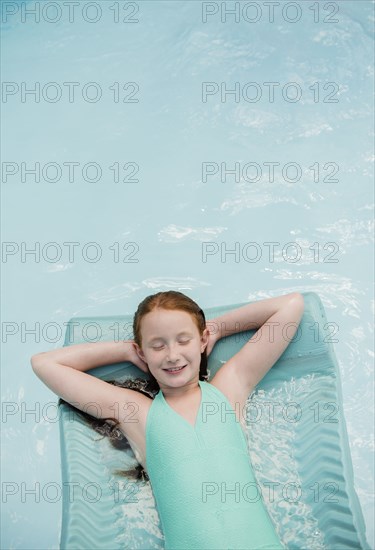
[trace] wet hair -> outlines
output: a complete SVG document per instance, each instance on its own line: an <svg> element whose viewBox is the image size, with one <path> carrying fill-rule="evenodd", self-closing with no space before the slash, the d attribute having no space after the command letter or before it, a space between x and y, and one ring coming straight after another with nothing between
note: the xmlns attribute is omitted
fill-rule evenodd
<svg viewBox="0 0 375 550"><path fill-rule="evenodd" d="M146 297L138 306L133 319L133 328L134 342L141 347L142 343L141 324L143 317L156 309L162 309L171 311L179 310L190 314L201 336L206 326L206 319L203 311L195 301L181 292L172 290L157 293ZM125 451L132 450L129 442L124 434L118 427L119 421L114 418L98 418L78 409L59 397L58 405L64 404L82 418L84 422L104 437L108 437L111 444L114 448ZM107 382L116 386L131 389L154 399L160 388L156 379L149 370L147 379L138 378L123 380L108 380ZM134 469L116 470L115 474L138 480L150 480L142 465L138 464ZM199 380L208 381L207 360L206 347L201 355L199 374Z"/></svg>

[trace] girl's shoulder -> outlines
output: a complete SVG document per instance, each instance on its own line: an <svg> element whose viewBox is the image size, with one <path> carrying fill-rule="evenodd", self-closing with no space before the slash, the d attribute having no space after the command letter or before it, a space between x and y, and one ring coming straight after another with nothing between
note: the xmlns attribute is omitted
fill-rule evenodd
<svg viewBox="0 0 375 550"><path fill-rule="evenodd" d="M213 378L207 383L211 390L217 395L221 397L223 401L227 401L235 412L239 422L242 422L244 410L246 410L246 404L249 396L247 392L244 392L243 388L238 386L234 377L230 377L224 372L219 370Z"/></svg>
<svg viewBox="0 0 375 550"><path fill-rule="evenodd" d="M118 403L119 423L119 427L129 442L137 459L145 469L146 443L146 424L149 411L154 400L138 391L126 388L121 388L127 396L124 401Z"/></svg>

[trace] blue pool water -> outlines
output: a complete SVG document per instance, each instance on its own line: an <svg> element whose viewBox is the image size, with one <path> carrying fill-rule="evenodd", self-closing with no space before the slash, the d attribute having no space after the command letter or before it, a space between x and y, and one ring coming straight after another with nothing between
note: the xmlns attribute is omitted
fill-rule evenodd
<svg viewBox="0 0 375 550"><path fill-rule="evenodd" d="M61 520L59 435L54 394L31 372L30 355L62 346L66 322L73 316L96 316L132 313L145 296L163 289L181 289L204 307L261 299L294 291L315 291L321 298L332 326L342 378L345 413L353 462L355 485L365 518L368 543L374 548L373 505L373 262L373 106L374 74L373 35L374 10L372 1L284 2L275 8L273 21L266 3L226 2L166 1L110 2L81 2L75 8L51 2L3 2L2 45L3 100L2 195L3 284L2 303L2 476L3 502L1 547L13 549L58 549ZM231 16L223 7L238 9Z"/></svg>

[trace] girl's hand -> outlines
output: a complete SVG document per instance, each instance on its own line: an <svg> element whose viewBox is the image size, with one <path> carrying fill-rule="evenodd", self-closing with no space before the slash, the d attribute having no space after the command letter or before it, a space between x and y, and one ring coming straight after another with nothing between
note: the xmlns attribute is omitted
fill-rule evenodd
<svg viewBox="0 0 375 550"><path fill-rule="evenodd" d="M137 352L134 345L134 340L129 340L125 342L126 346L126 361L128 361L132 363L142 370L144 372L149 373L148 365L141 359L137 353Z"/></svg>

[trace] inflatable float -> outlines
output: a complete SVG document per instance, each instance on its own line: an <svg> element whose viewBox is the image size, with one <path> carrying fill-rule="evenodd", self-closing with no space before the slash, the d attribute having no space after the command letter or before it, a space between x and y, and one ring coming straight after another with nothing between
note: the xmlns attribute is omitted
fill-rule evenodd
<svg viewBox="0 0 375 550"><path fill-rule="evenodd" d="M280 539L288 549L370 549L366 540L364 519L354 485L351 457L342 403L342 393L339 368L334 352L332 324L328 324L322 303L317 293L305 292L305 310L297 334L283 354L248 398L247 423L249 427L249 455L269 513L275 523ZM62 403L59 418L63 497L60 548L70 550L102 549L107 550L163 549L163 536L149 481L133 481L113 473L117 469L126 469L137 464L133 454L113 448L105 437L100 436ZM107 341L132 339L132 315L72 318L67 325L64 346L99 340ZM219 340L207 359L210 379L222 365L245 344L255 331L248 331ZM90 373L104 380L134 378L147 378L146 374L129 362L125 362L91 369ZM204 309L207 321L245 303Z"/></svg>

